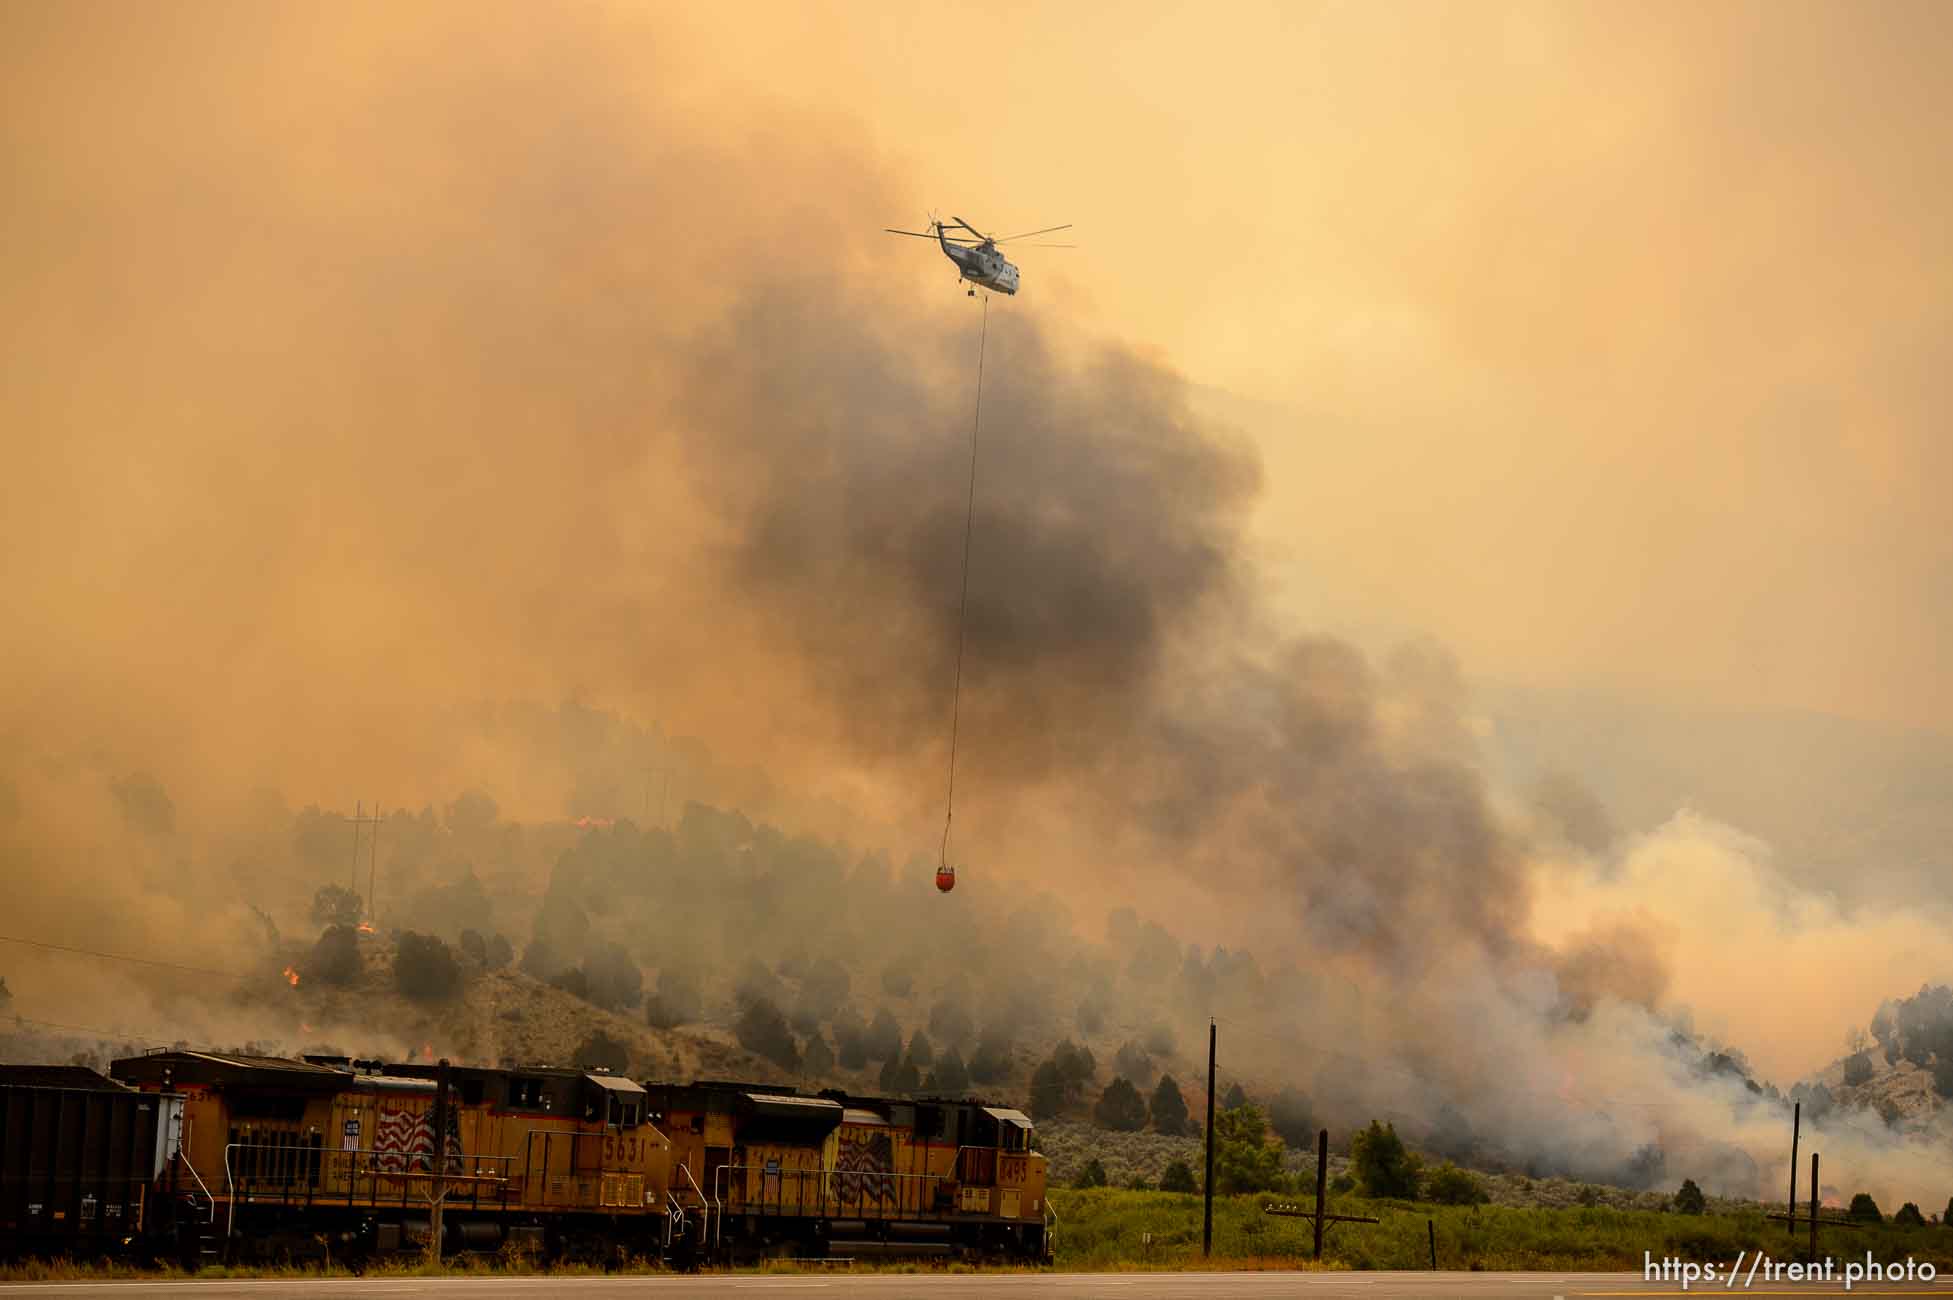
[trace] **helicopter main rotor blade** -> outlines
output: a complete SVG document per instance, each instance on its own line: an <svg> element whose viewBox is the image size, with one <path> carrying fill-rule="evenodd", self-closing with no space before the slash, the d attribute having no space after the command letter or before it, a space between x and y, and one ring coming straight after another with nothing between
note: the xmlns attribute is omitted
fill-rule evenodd
<svg viewBox="0 0 1953 1300"><path fill-rule="evenodd" d="M937 239L938 235L934 232L913 232L888 228L884 228L885 233L892 233L914 237ZM977 241L961 236L945 236L943 238L952 243L973 244Z"/></svg>
<svg viewBox="0 0 1953 1300"><path fill-rule="evenodd" d="M966 221L959 217L955 217L954 220L965 229L969 231L980 239L989 242L989 237L982 234L982 232L978 231Z"/></svg>
<svg viewBox="0 0 1953 1300"><path fill-rule="evenodd" d="M1070 223L1002 238L994 242L1001 243L1030 237L1036 235L1052 233L1062 230L1072 228Z"/></svg>

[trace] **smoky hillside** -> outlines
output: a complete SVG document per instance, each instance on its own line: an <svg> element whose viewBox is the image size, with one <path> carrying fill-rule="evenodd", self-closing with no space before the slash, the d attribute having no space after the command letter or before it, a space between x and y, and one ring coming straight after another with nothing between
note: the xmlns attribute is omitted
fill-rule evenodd
<svg viewBox="0 0 1953 1300"><path fill-rule="evenodd" d="M1126 901L1091 914L973 866L944 897L924 856L897 859L690 799L675 807L658 778L606 785L591 775L578 817L519 823L483 792L357 824L351 808L265 809L238 901L252 927L208 960L230 972L133 971L81 954L29 953L11 963L14 1022L1 1047L11 1057L92 1062L161 1042L271 1052L322 1051L505 1064L574 1062L658 1078L735 1077L866 1092L980 1096L1027 1107L1041 1119L1177 1132L1156 1098L1169 1089L1202 1113L1206 1023L1220 1022L1222 1099L1261 1105L1278 1135L1301 1147L1318 1124L1344 1136L1381 1117L1428 1153L1479 1168L1660 1191L1684 1172L1745 1195L1767 1193L1768 1155L1742 1138L1779 1129L1791 1100L1803 1101L1807 1127L1864 1159L1931 1160L1947 1139L1940 1101L1908 1080L1945 1082L1947 994L1938 987L1881 1008L1856 1054L1828 1075L1785 1089L1758 1075L1739 1049L1694 1032L1684 1015L1626 1017L1593 966L1609 961L1608 935L1563 960L1556 1001L1535 1008L1534 1035L1594 1049L1595 1035L1643 1034L1628 1055L1643 1093L1590 1096L1564 1071L1545 1087L1485 1082L1437 1026L1420 1038L1415 1018L1437 1015L1438 999L1396 1009L1382 1030L1356 1028L1384 1012L1362 984L1144 916ZM530 733L640 756L668 741L577 705L529 715ZM167 790L148 778L121 781L117 815L151 838L176 836ZM603 816L649 797L652 820ZM1666 1113L1653 1125L1636 1115L1653 1098ZM1517 1025L1487 1020L1489 1031L1516 1036ZM1547 1114L1524 1123L1505 1104ZM668 746L703 763L703 746Z"/></svg>

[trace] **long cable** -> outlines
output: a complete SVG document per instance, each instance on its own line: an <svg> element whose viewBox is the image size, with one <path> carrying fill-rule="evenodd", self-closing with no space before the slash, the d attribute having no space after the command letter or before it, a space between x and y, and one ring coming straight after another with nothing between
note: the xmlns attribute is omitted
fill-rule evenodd
<svg viewBox="0 0 1953 1300"><path fill-rule="evenodd" d="M12 943L51 951L90 956L201 975L248 981L260 977L235 971L218 970L85 948L64 945L0 934L0 943Z"/></svg>
<svg viewBox="0 0 1953 1300"><path fill-rule="evenodd" d="M958 732L960 720L960 690L967 626L966 622L970 555L973 523L982 384L987 337L987 312L989 297L986 293L983 297L983 310L971 445L965 533L962 562L961 596L959 606L959 636L953 692L952 725L949 751L945 827L942 840L940 864L948 868L948 848L951 831Z"/></svg>

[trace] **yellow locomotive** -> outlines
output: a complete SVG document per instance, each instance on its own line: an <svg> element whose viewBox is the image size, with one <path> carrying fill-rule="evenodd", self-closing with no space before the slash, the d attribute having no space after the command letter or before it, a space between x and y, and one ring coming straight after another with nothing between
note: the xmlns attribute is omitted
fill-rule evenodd
<svg viewBox="0 0 1953 1300"><path fill-rule="evenodd" d="M116 1061L110 1071L124 1085L168 1097L172 1131L159 1140L163 1166L155 1187L187 1263L236 1256L275 1258L328 1254L346 1260L403 1251L532 1251L546 1258L662 1258L681 1265L774 1254L999 1256L1047 1260L1052 1242L1044 1157L1034 1150L1032 1122L1019 1111L967 1100L866 1098L740 1083L640 1083L598 1071L382 1063L318 1056L295 1059L169 1050Z"/></svg>
<svg viewBox="0 0 1953 1300"><path fill-rule="evenodd" d="M350 1257L426 1247L438 1223L443 1251L528 1249L553 1255L661 1254L669 1244L676 1209L665 1197L672 1146L645 1118L645 1090L630 1079L569 1069L500 1070L310 1057L300 1060L193 1052L162 1052L116 1061L110 1071L123 1084L182 1096L178 1157L169 1170L186 1240L201 1257L244 1254L266 1257L326 1250Z"/></svg>
<svg viewBox="0 0 1953 1300"><path fill-rule="evenodd" d="M647 1085L654 1121L671 1140L673 1193L685 1210L700 1217L702 1241L714 1255L812 1254L992 1255L1034 1260L1048 1257L1051 1213L1046 1199L1046 1158L1032 1149L1032 1121L1020 1111L961 1100L857 1098L835 1090L810 1095L763 1085L732 1083L654 1084Z"/></svg>

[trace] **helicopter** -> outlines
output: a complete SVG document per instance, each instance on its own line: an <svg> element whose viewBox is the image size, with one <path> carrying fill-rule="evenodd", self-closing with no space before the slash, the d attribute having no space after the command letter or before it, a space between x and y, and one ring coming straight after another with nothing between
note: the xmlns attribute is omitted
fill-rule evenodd
<svg viewBox="0 0 1953 1300"><path fill-rule="evenodd" d="M971 286L968 296L975 297L977 287L1015 296L1019 283L1019 270L998 251L999 244L1071 228L1069 224L1032 231L999 239L984 234L959 217L952 217L953 224L968 234L948 235L949 224L931 218L928 231L918 232L885 228L886 233L936 239L943 252L959 268L959 283L967 281ZM1068 248L1075 245L1056 244L1034 246Z"/></svg>

